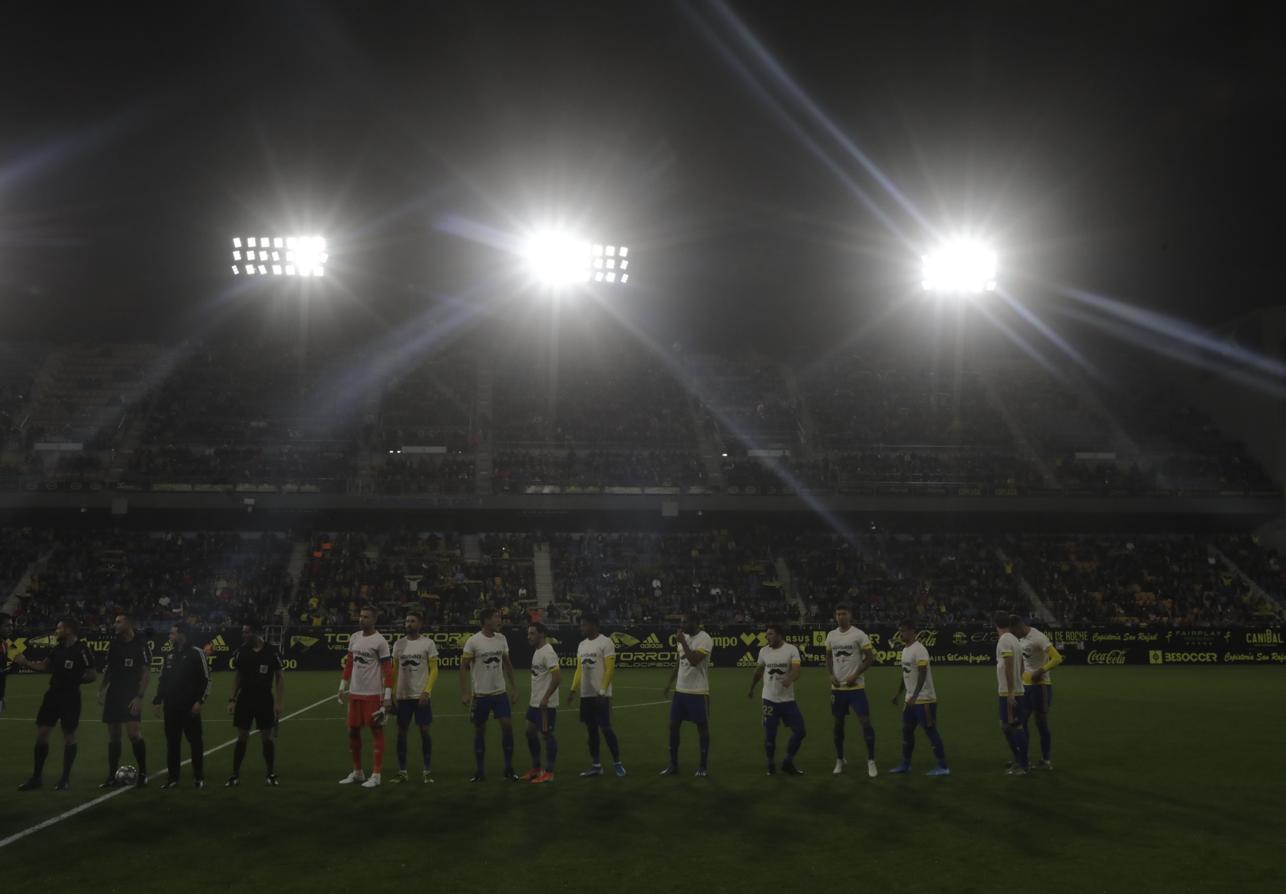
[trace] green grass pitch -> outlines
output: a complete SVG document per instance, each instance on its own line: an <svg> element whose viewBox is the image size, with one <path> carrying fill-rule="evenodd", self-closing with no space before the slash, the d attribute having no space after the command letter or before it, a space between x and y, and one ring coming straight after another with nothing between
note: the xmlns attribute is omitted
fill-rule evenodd
<svg viewBox="0 0 1286 894"><path fill-rule="evenodd" d="M1056 771L1014 779L1003 774L1007 753L995 719L994 672L989 668L938 668L939 721L954 775L947 779L925 778L932 756L921 733L913 777L865 778L863 740L853 717L848 726L849 775L835 779L827 690L822 672L807 668L798 692L809 730L799 761L804 778L765 777L758 699L746 699L750 670L713 671L711 777L695 780L696 729L685 725L680 778L658 778L666 759L668 707L660 701L664 670L622 670L617 677L615 720L629 777L577 778L587 761L583 730L566 709L559 715L560 763L557 782L538 788L502 781L498 730L488 732L489 781L471 786L472 739L453 673L444 675L435 692L434 785L385 786L373 792L335 784L349 770L342 709L333 698L284 723L279 746L280 788L261 786L261 756L253 739L239 790L224 790L232 749L225 748L207 757L208 791L159 791L165 746L158 721L145 726L154 786L100 803L0 850L6 874L55 891L227 890L324 891L417 884L444 891L666 890L753 891L1142 891L1272 890L1281 887L1286 775L1281 770L1286 674L1258 668L1059 668L1053 713ZM105 733L89 686L78 762L71 792L15 792L30 768L33 717L47 678L25 675L10 679L7 717L0 721L0 839L96 798L105 767ZM868 674L882 772L900 758L898 711L888 703L898 681L894 669L878 668ZM333 693L338 674L298 673L288 676L288 714ZM206 748L229 742L233 732L223 709L232 675L217 675L206 718ZM54 733L47 782L61 767L60 735ZM516 767L529 763L521 724L516 724ZM390 726L385 779L396 763ZM419 768L417 736L410 747L413 780Z"/></svg>

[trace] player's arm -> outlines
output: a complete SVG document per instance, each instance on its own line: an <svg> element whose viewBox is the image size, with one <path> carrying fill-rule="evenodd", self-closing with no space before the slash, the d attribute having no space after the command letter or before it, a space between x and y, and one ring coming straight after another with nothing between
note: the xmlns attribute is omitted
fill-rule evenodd
<svg viewBox="0 0 1286 894"><path fill-rule="evenodd" d="M106 694L109 687L109 675L104 674L100 682L97 695L97 699L100 705L104 703ZM112 656L110 646L109 649L107 659L108 668L111 666L111 660Z"/></svg>
<svg viewBox="0 0 1286 894"><path fill-rule="evenodd" d="M1037 682L1047 673L1055 667L1062 663L1064 659L1061 654L1052 643L1045 650L1046 659L1044 663L1038 671L1032 675L1033 682Z"/></svg>
<svg viewBox="0 0 1286 894"><path fill-rule="evenodd" d="M284 710L285 690L285 680L284 669L279 662L275 672L274 681L274 685L276 694L274 708L276 714L280 717Z"/></svg>
<svg viewBox="0 0 1286 894"><path fill-rule="evenodd" d="M506 691L511 702L516 704L517 696L517 692L516 683L514 678L513 667L509 654L507 652L502 655L502 668L506 684Z"/></svg>
<svg viewBox="0 0 1286 894"><path fill-rule="evenodd" d="M569 702L573 701L579 696L582 678L582 665L579 656L578 656L576 669L571 686L571 691L569 695Z"/></svg>
<svg viewBox="0 0 1286 894"><path fill-rule="evenodd" d="M700 664L705 658L707 653L702 650L691 649L686 637L681 634L677 637L677 641L682 651L683 657L688 661L689 665L694 667Z"/></svg>
<svg viewBox="0 0 1286 894"><path fill-rule="evenodd" d="M861 647L862 655L859 667L854 677L854 682L856 682L856 677L860 677L871 667L876 663L876 654L872 645L868 642Z"/></svg>
<svg viewBox="0 0 1286 894"><path fill-rule="evenodd" d="M753 697L755 687L758 685L764 674L765 668L763 664L758 664L754 672L748 693L748 698Z"/></svg>
<svg viewBox="0 0 1286 894"><path fill-rule="evenodd" d="M440 660L437 656L429 659L429 670L424 689L421 695L421 701L426 702L431 699L432 691L439 675L439 664Z"/></svg>
<svg viewBox="0 0 1286 894"><path fill-rule="evenodd" d="M1008 713L1011 724L1014 719L1014 709L1016 698L1015 694L1016 685L1015 680L1014 657L1012 652L1002 653L1005 674L1006 686L1006 693Z"/></svg>
<svg viewBox="0 0 1286 894"><path fill-rule="evenodd" d="M836 675L833 653L829 644L826 648L826 658L828 673L833 685L839 686L840 682Z"/></svg>
<svg viewBox="0 0 1286 894"><path fill-rule="evenodd" d="M197 652L201 674L203 679L201 681L201 692L198 701L193 707L192 712L194 715L199 713L201 705L204 704L208 697L212 679L211 677L210 666L205 654L200 648L193 647Z"/></svg>
<svg viewBox="0 0 1286 894"><path fill-rule="evenodd" d="M556 664L552 669L550 675L550 683L546 691L541 700L541 707L547 707L549 701L559 689L561 684L561 668Z"/></svg>
<svg viewBox="0 0 1286 894"><path fill-rule="evenodd" d="M616 663L614 654L605 655L604 662L604 675L600 692L601 695L605 695L611 687L614 677Z"/></svg>
<svg viewBox="0 0 1286 894"><path fill-rule="evenodd" d="M340 704L344 704L348 692L353 671L353 657L351 648L344 658L339 686L337 696L337 700Z"/></svg>
<svg viewBox="0 0 1286 894"><path fill-rule="evenodd" d="M392 704L392 689L394 681L393 663L390 655L384 655L380 657L384 688L382 704L386 708L391 708Z"/></svg>
<svg viewBox="0 0 1286 894"><path fill-rule="evenodd" d="M917 701L927 679L928 673L928 665L927 661L917 662L917 680L915 689L908 699L906 705L908 708L914 705Z"/></svg>
<svg viewBox="0 0 1286 894"><path fill-rule="evenodd" d="M900 698L905 689L905 685L900 674L899 679L898 687L891 701L891 704L897 705Z"/></svg>
<svg viewBox="0 0 1286 894"><path fill-rule="evenodd" d="M81 648L82 657L86 666L86 670L82 676L82 683L93 683L98 677L98 673L92 655L82 641L80 644Z"/></svg>
<svg viewBox="0 0 1286 894"><path fill-rule="evenodd" d="M150 652L144 652L145 659L141 675L140 684L134 700L137 704L131 703L130 708L131 714L138 717L141 713L141 708L144 703L151 681Z"/></svg>
<svg viewBox="0 0 1286 894"><path fill-rule="evenodd" d="M18 653L13 657L12 662L15 665L36 672L43 672L47 670L49 662L48 659L38 659L36 660L28 659L24 653Z"/></svg>
<svg viewBox="0 0 1286 894"><path fill-rule="evenodd" d="M232 692L228 700L228 714L234 713L235 705L241 690L241 670L239 665L236 671L235 670Z"/></svg>
<svg viewBox="0 0 1286 894"><path fill-rule="evenodd" d="M474 657L471 653L465 652L462 656L459 675L461 700L463 704L469 705L472 699L470 673L473 663Z"/></svg>

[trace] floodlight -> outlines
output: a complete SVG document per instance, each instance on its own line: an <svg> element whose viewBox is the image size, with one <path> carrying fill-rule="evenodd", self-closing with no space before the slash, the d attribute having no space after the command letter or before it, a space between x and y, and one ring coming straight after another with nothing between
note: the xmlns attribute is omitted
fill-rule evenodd
<svg viewBox="0 0 1286 894"><path fill-rule="evenodd" d="M323 276L328 257L325 238L319 236L251 237L233 237L232 259L236 262L246 262L243 266L239 263L233 265L233 275L249 274L281 276L318 277ZM243 242L248 250L243 253L241 249Z"/></svg>
<svg viewBox="0 0 1286 894"><path fill-rule="evenodd" d="M925 291L947 294L967 295L996 290L997 258L995 251L983 243L973 240L961 239L944 243L932 252L923 256L922 285Z"/></svg>
<svg viewBox="0 0 1286 894"><path fill-rule="evenodd" d="M627 276L606 272L626 269L623 259L629 251L625 246L591 242L573 234L551 230L537 232L527 242L522 251L522 255L534 280L543 287L557 289L580 283L625 283Z"/></svg>

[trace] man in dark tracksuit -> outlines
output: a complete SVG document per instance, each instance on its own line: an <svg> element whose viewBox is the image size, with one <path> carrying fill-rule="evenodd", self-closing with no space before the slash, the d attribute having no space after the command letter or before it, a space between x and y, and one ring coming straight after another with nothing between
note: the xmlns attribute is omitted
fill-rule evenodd
<svg viewBox="0 0 1286 894"><path fill-rule="evenodd" d="M196 789L205 789L203 766L203 739L201 709L208 694L210 679L208 662L202 649L189 643L187 625L180 623L172 626L169 636L171 650L166 656L154 704L163 705L164 727L167 743L168 781L161 788L170 789L179 786L182 737L188 740Z"/></svg>

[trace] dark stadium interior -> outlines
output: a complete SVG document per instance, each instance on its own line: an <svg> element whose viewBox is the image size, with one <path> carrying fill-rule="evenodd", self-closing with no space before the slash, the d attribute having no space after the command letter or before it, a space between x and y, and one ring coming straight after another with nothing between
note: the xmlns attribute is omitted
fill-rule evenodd
<svg viewBox="0 0 1286 894"><path fill-rule="evenodd" d="M1276 890L1280 773L1286 625L1286 304L1280 297L1286 66L1278 11L1269 4L916 2L885 5L768 0L152 3L8 6L0 23L0 788L0 860L11 875L78 890L103 866L138 890L352 890L371 881L367 865L325 853L380 834L379 871L439 887L561 892L586 887L583 830L608 837L597 867L614 889L776 890L854 884L938 892L1017 884L1056 891ZM560 715L564 759L551 798L482 782L489 710L499 723L506 780L527 736L535 782ZM264 790L206 791L201 762L256 765L263 743ZM120 643L163 676L121 700ZM691 789L675 778L679 733L701 762ZM246 679L266 679L249 759ZM399 776L382 750L387 712L397 714ZM423 783L407 774L407 734L423 752ZM370 810L347 797L395 779ZM475 663L474 635L500 652ZM541 703L535 670L556 681Z"/></svg>

